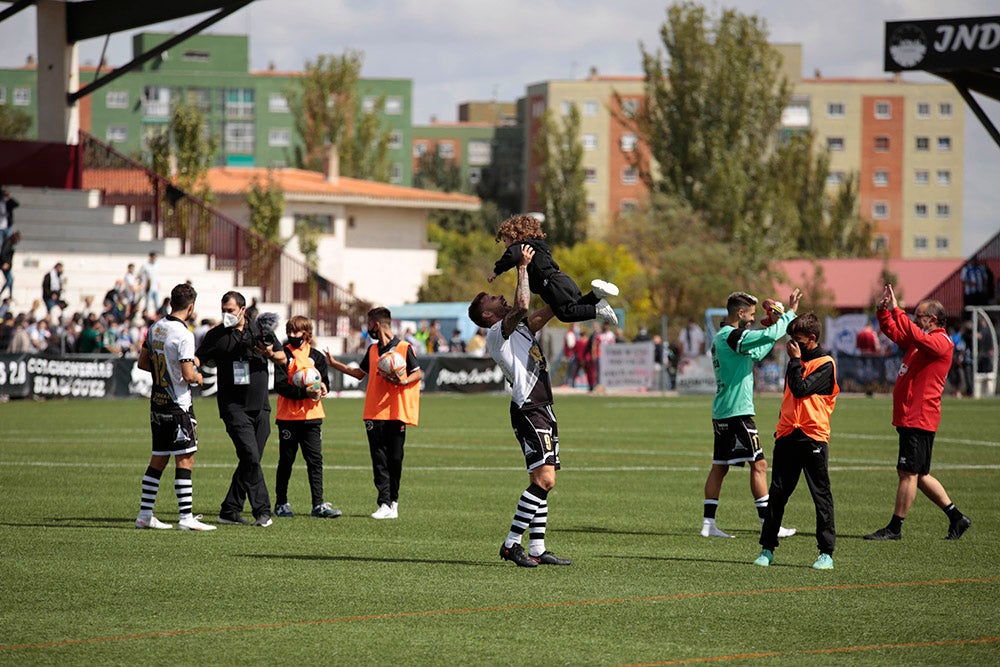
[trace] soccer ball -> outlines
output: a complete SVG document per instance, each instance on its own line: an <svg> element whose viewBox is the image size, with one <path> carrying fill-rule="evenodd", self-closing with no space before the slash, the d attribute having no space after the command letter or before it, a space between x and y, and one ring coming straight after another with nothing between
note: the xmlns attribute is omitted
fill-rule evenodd
<svg viewBox="0 0 1000 667"><path fill-rule="evenodd" d="M403 355L394 351L389 351L381 356L378 361L377 366L378 370L388 376L394 376L401 381L406 375L406 361Z"/></svg>
<svg viewBox="0 0 1000 667"><path fill-rule="evenodd" d="M310 366L296 371L291 378L292 384L298 387L310 389L315 389L319 388L322 382L321 373L314 367Z"/></svg>

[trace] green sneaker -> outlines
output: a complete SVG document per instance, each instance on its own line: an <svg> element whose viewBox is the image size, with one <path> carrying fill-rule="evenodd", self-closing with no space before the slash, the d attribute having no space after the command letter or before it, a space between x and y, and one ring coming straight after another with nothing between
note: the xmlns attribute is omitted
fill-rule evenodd
<svg viewBox="0 0 1000 667"><path fill-rule="evenodd" d="M773 560L773 551L766 549L762 549L759 555L753 563L754 565L761 566L769 566Z"/></svg>
<svg viewBox="0 0 1000 667"><path fill-rule="evenodd" d="M834 564L831 554L821 553L813 565L812 564L813 569L822 570L827 570L834 569Z"/></svg>

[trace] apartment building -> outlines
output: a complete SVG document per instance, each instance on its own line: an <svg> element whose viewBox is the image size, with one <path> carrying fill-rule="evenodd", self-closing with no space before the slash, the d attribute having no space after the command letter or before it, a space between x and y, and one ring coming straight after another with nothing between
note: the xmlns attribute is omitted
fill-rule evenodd
<svg viewBox="0 0 1000 667"><path fill-rule="evenodd" d="M820 146L831 150L830 190L853 172L859 176L859 213L875 223L875 245L893 258L960 258L962 245L963 142L965 105L959 93L948 83L907 82L898 76L874 79L825 78L818 72L811 78L801 77L802 46L798 44L775 44L784 57L784 73L792 87L792 96L783 116L783 131L790 132L812 129ZM618 119L633 112L643 100L643 78L602 76L592 69L587 79L572 81L543 81L526 87L527 118L524 124L525 204L527 211L538 206L534 186L538 171L529 149L538 134L542 115L549 109L564 117L574 104L580 109L590 235L602 236L613 226L617 216L636 207L647 193L625 156L635 150L637 139Z"/></svg>

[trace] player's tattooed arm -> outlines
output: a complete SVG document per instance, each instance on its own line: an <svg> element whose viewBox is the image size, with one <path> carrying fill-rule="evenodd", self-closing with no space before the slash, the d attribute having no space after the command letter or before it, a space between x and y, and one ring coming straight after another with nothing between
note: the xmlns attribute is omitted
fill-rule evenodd
<svg viewBox="0 0 1000 667"><path fill-rule="evenodd" d="M521 258L517 268L518 274L514 305L504 318L502 324L502 334L505 339L511 335L518 324L527 313L530 305L530 295L529 282L527 274L527 267L535 253L534 249L527 245L522 245Z"/></svg>

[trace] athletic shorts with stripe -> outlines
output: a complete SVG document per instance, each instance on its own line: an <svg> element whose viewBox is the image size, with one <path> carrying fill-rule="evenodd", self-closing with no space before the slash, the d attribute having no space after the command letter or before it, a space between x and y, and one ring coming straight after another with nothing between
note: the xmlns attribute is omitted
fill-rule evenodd
<svg viewBox="0 0 1000 667"><path fill-rule="evenodd" d="M150 418L152 441L152 455L159 456L178 455L196 452L198 448L196 436L196 421L193 412L179 412L173 413L150 412Z"/></svg>
<svg viewBox="0 0 1000 667"><path fill-rule="evenodd" d="M760 442L757 428L752 416L738 416L719 420L713 420L714 440L714 451L712 463L716 465L731 465L742 466L746 463L765 458Z"/></svg>
<svg viewBox="0 0 1000 667"><path fill-rule="evenodd" d="M558 435L556 418L550 405L521 409L511 402L511 422L515 436L522 448L525 457L526 467L529 472L544 464L554 465L556 470L560 470Z"/></svg>

